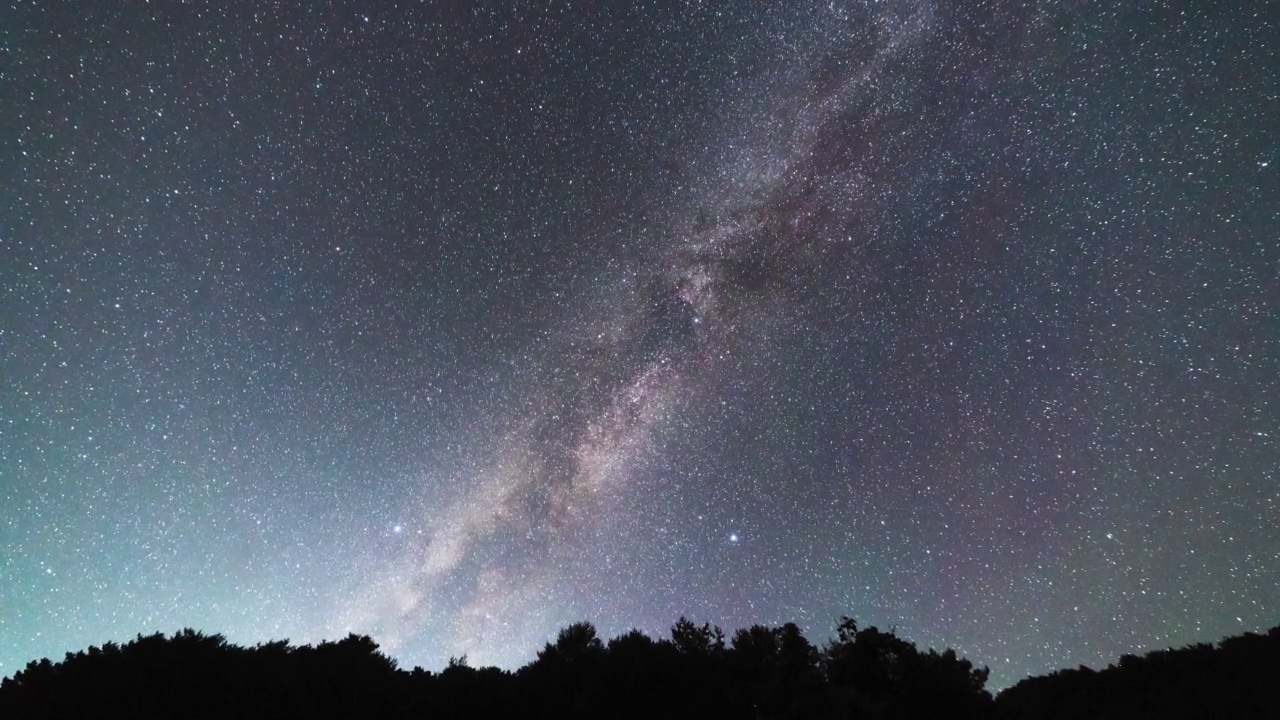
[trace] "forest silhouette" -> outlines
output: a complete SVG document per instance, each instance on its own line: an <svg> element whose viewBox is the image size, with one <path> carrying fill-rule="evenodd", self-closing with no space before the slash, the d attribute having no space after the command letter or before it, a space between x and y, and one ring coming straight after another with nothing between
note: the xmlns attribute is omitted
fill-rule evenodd
<svg viewBox="0 0 1280 720"><path fill-rule="evenodd" d="M1221 641L1123 658L1100 672L1083 667L1025 679L994 698L985 687L989 672L950 651L921 650L897 635L842 618L832 639L817 647L793 624L738 629L728 640L719 627L679 619L667 638L654 640L636 629L605 642L586 621L567 626L527 665L515 671L471 667L464 658L453 658L441 672L400 670L370 637L353 634L344 639L296 647L283 640L245 647L188 628L168 637L160 633L68 654L61 662L35 661L0 684L0 719L93 718L643 718L1027 719L1124 718L1280 718L1280 625L1262 636L1250 633Z"/></svg>

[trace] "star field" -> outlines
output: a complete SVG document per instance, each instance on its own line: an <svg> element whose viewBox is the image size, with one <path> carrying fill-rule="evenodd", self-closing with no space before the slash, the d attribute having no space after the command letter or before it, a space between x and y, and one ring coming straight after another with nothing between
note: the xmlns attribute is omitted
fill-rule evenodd
<svg viewBox="0 0 1280 720"><path fill-rule="evenodd" d="M6 3L0 10L0 671L6 677L34 659L154 631L194 627L244 643L370 634L404 665L438 669L451 656L516 668L563 625L588 618L608 636L636 627L660 635L681 615L731 628L794 621L819 641L843 614L990 666L997 689L1029 674L1273 626L1280 616L1280 130L1276 18L1250 7L893 0L807 4L665 3L610 9L595 3Z"/></svg>

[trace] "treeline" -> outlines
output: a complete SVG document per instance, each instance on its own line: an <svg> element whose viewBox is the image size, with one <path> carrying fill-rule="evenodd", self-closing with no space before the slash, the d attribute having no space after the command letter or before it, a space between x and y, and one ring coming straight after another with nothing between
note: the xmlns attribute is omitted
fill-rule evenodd
<svg viewBox="0 0 1280 720"><path fill-rule="evenodd" d="M1001 693L996 701L1002 717L1044 720L1177 720L1233 718L1280 719L1280 625L1261 635L1249 633L1221 640L1218 644L1197 644L1178 649L1154 651L1143 656L1123 655L1117 663L1097 672L1086 667L1028 678Z"/></svg>
<svg viewBox="0 0 1280 720"><path fill-rule="evenodd" d="M527 665L515 672L469 666L465 658L454 659L440 672L399 670L370 637L351 635L341 641L299 646L280 641L244 648L188 628L170 637L158 634L69 654L60 662L36 661L0 684L0 719L53 718L841 718L894 719L937 718L1085 718L1280 717L1280 626L1265 636L1249 635L1210 644L1122 659L1119 665L1095 672L1083 668L1025 680L994 699L985 688L988 672L951 652L924 651L890 633L842 619L833 639L818 647L806 639L795 624L741 629L728 638L718 627L680 619L666 639L655 640L636 630L604 642L588 622L568 626Z"/></svg>

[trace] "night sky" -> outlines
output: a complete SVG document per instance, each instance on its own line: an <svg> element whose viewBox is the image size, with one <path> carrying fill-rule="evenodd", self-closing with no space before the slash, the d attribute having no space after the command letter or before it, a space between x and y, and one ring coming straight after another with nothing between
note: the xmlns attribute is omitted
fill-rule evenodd
<svg viewBox="0 0 1280 720"><path fill-rule="evenodd" d="M818 643L843 614L991 666L995 688L1031 674L1280 624L1280 24L1265 4L932 1L784 3L422 3L8 2L0 16L0 676L33 659L188 626L244 643L371 635L403 665L439 669L451 655L514 669L570 621L588 619L607 637L634 627L659 636L681 615L730 628L795 621Z"/></svg>

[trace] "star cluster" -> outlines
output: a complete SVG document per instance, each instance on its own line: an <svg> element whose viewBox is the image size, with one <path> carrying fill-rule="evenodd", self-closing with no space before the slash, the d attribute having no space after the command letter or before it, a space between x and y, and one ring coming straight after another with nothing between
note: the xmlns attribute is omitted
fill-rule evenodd
<svg viewBox="0 0 1280 720"><path fill-rule="evenodd" d="M245 642L370 634L404 664L439 668L451 655L515 668L566 623L589 618L607 635L638 627L658 635L681 615L731 627L795 621L819 639L845 614L991 666L996 687L1033 673L1280 623L1280 201L1275 18L1236 9L912 0L761 5L734 3L571 4L262 3L41 4L15 0L0 8L0 360L0 675L90 644L190 626Z"/></svg>

